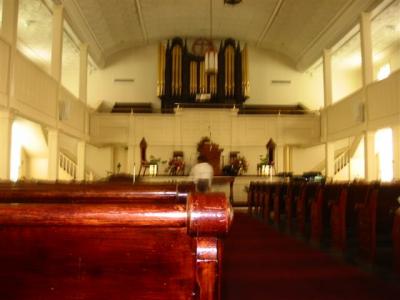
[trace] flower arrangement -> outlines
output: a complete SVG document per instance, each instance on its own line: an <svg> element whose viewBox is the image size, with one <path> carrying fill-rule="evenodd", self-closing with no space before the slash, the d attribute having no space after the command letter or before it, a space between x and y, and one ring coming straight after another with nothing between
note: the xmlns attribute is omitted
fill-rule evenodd
<svg viewBox="0 0 400 300"><path fill-rule="evenodd" d="M223 174L227 176L234 176L241 175L247 172L248 168L248 163L244 156L239 156L232 161L231 161L230 165L226 165L223 169Z"/></svg>
<svg viewBox="0 0 400 300"><path fill-rule="evenodd" d="M166 172L170 175L184 175L185 168L185 164L182 158L182 157L177 156L179 157L174 157L169 160L168 165L166 169Z"/></svg>

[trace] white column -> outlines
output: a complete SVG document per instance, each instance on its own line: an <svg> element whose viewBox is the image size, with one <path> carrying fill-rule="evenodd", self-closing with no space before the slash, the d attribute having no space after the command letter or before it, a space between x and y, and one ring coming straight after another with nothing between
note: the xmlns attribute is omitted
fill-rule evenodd
<svg viewBox="0 0 400 300"><path fill-rule="evenodd" d="M174 132L174 146L175 150L181 150L182 144L182 130L181 125L182 115L183 111L182 108L175 108L174 113L175 111L174 117L175 121Z"/></svg>
<svg viewBox="0 0 400 300"><path fill-rule="evenodd" d="M133 170L135 163L135 118L133 113L131 113L129 119L129 124L128 139L127 143L128 147L127 152L127 173L129 174L133 174Z"/></svg>
<svg viewBox="0 0 400 300"><path fill-rule="evenodd" d="M80 47L80 64L79 85L79 96L80 100L84 103L86 108L85 111L85 124L84 129L85 135L89 136L89 114L87 108L87 84L88 62L88 45L86 44L81 44Z"/></svg>
<svg viewBox="0 0 400 300"><path fill-rule="evenodd" d="M332 68L331 57L332 57L330 49L324 49L323 54L323 73L324 93L324 106L326 107L332 104Z"/></svg>
<svg viewBox="0 0 400 300"><path fill-rule="evenodd" d="M289 145L285 145L283 149L283 158L284 172L291 172L291 147Z"/></svg>
<svg viewBox="0 0 400 300"><path fill-rule="evenodd" d="M364 157L365 179L369 181L377 180L378 178L378 163L377 156L375 152L375 132L374 132L369 131L364 134Z"/></svg>
<svg viewBox="0 0 400 300"><path fill-rule="evenodd" d="M58 130L54 129L48 129L48 150L49 154L48 159L48 179L51 180L56 180L58 179L59 163L59 134Z"/></svg>
<svg viewBox="0 0 400 300"><path fill-rule="evenodd" d="M86 44L81 44L80 47L80 62L79 93L79 97L82 102L86 104L87 100L87 82L88 62L88 45Z"/></svg>
<svg viewBox="0 0 400 300"><path fill-rule="evenodd" d="M325 177L334 179L333 178L335 170L334 169L335 160L334 153L334 143L330 142L326 142L328 143L325 143Z"/></svg>
<svg viewBox="0 0 400 300"><path fill-rule="evenodd" d="M85 171L86 161L86 142L84 141L79 141L77 145L77 170L76 179L79 180L86 180L85 176L86 170Z"/></svg>
<svg viewBox="0 0 400 300"><path fill-rule="evenodd" d="M2 29L2 33L5 39L9 42L12 47L16 45L17 37L18 12L19 0L3 0L3 13L2 20L3 18Z"/></svg>
<svg viewBox="0 0 400 300"><path fill-rule="evenodd" d="M14 68L16 52L17 33L18 23L18 14L19 0L3 0L3 22L1 30L4 37L10 44L11 47L10 52L10 59L8 77L8 93L7 102L6 106L10 106L11 99L14 95L13 87L14 83Z"/></svg>
<svg viewBox="0 0 400 300"><path fill-rule="evenodd" d="M133 144L129 144L131 145L128 145L127 160L127 166L128 168L127 173L129 174L133 174L133 169L135 164L135 160L134 157L135 153L134 148L135 148ZM137 169L136 172L138 171Z"/></svg>
<svg viewBox="0 0 400 300"><path fill-rule="evenodd" d="M395 180L399 180L400 176L400 126L396 126L392 127L393 150L393 176Z"/></svg>
<svg viewBox="0 0 400 300"><path fill-rule="evenodd" d="M10 166L11 152L12 130L13 115L10 111L4 110L0 110L0 168L0 180L6 180L10 179Z"/></svg>
<svg viewBox="0 0 400 300"><path fill-rule="evenodd" d="M51 70L51 74L57 82L61 82L62 60L63 36L63 22L64 20L63 15L64 11L62 5L54 5L53 10L53 28L52 35L53 33L52 46L52 51Z"/></svg>
<svg viewBox="0 0 400 300"><path fill-rule="evenodd" d="M373 52L372 48L371 25L371 13L362 13L361 16L360 28L361 36L361 45L362 63L363 83L364 87L373 81Z"/></svg>

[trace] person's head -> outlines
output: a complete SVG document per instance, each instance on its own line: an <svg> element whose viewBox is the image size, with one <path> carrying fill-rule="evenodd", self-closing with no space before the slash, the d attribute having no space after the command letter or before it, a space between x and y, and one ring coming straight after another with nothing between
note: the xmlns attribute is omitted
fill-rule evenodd
<svg viewBox="0 0 400 300"><path fill-rule="evenodd" d="M207 157L203 155L199 155L198 157L198 161L199 163L208 162Z"/></svg>

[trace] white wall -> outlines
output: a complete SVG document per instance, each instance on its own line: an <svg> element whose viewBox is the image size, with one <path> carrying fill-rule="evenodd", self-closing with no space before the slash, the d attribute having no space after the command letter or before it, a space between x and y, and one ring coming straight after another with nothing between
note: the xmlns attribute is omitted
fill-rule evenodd
<svg viewBox="0 0 400 300"><path fill-rule="evenodd" d="M319 145L305 148L301 147L294 147L292 150L292 170L294 174L301 174L309 171L313 169L325 159L325 145Z"/></svg>
<svg viewBox="0 0 400 300"><path fill-rule="evenodd" d="M362 79L361 68L348 69L340 67L337 68L333 67L332 78L332 98L334 103L340 100L354 92L362 87Z"/></svg>
<svg viewBox="0 0 400 300"><path fill-rule="evenodd" d="M103 99L109 108L116 102L151 102L155 108L160 107L160 101L156 94L158 59L158 44L153 44L148 46L126 51L116 57L106 68L93 71L88 77L88 104L96 109ZM323 93L322 68L318 68L312 72L300 73L287 64L284 58L279 56L272 52L251 47L249 47L249 63L250 97L246 103L251 104L296 104L300 102L311 109L319 109L323 104ZM130 78L136 80L132 83L114 83L114 78ZM290 80L291 84L272 84L270 80Z"/></svg>
<svg viewBox="0 0 400 300"><path fill-rule="evenodd" d="M154 107L160 107L160 101L156 95L156 91L158 59L158 44L154 44L149 46L137 48L122 53L117 57L105 68L92 71L88 78L88 103L92 108L97 108L101 101L105 101L111 108L114 102L148 102L152 103ZM134 79L134 82L114 82L114 78L127 78Z"/></svg>
<svg viewBox="0 0 400 300"><path fill-rule="evenodd" d="M292 68L283 58L272 52L252 47L249 47L249 65L250 97L245 104L296 104L300 102L310 109L318 109L323 106L323 85L322 68L318 68L312 72L301 73ZM291 84L274 84L270 82L273 80L290 80Z"/></svg>
<svg viewBox="0 0 400 300"><path fill-rule="evenodd" d="M35 157L31 157L29 161L29 174L28 178L33 178L39 180L47 180L48 178L48 158Z"/></svg>
<svg viewBox="0 0 400 300"><path fill-rule="evenodd" d="M86 147L86 163L87 167L95 173L95 175L101 178L108 176L107 172L113 172L113 148L105 146L100 148L89 144Z"/></svg>
<svg viewBox="0 0 400 300"><path fill-rule="evenodd" d="M320 138L319 127L319 115L238 115L236 111L225 109L184 109L175 114L113 114L94 114L91 118L90 134L92 138L91 142L98 145L120 145L121 149L114 151L114 164L121 163L121 171L126 171L127 153L123 146L133 146L134 161L138 167L140 163L140 156L139 145L142 138L146 139L148 145L147 150L147 160L151 155L162 160L169 160L174 150L184 151L187 173L197 158L196 146L202 137L211 135L212 142L218 143L227 164L230 151L239 151L247 160L249 164L248 174L256 174L256 167L260 160L260 155L265 156L267 142L271 137L277 144L276 171L283 171L283 157L282 146L287 145L308 145L318 142ZM160 165L159 170L163 173L167 165ZM99 158L96 163L103 162ZM115 166L108 169L113 170Z"/></svg>

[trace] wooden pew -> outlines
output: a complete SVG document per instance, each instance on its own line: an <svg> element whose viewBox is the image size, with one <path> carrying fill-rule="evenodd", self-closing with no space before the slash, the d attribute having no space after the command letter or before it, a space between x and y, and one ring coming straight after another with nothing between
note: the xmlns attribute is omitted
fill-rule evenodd
<svg viewBox="0 0 400 300"><path fill-rule="evenodd" d="M288 187L288 191L285 198L285 205L286 223L286 227L289 232L291 232L295 229L296 215L296 205L298 198L299 200L300 193L302 189L302 183L291 183Z"/></svg>
<svg viewBox="0 0 400 300"><path fill-rule="evenodd" d="M283 183L281 184L280 184L275 187L275 191L273 197L273 221L275 225L279 227L281 223L281 216L286 212L285 207L286 201L285 201L289 189L289 185L287 183Z"/></svg>
<svg viewBox="0 0 400 300"><path fill-rule="evenodd" d="M395 270L400 276L400 208L398 208L395 213L392 235L393 244L394 256L394 260Z"/></svg>
<svg viewBox="0 0 400 300"><path fill-rule="evenodd" d="M310 220L311 204L317 196L318 192L320 188L320 184L316 183L308 183L303 185L300 194L299 198L296 202L296 218L297 232L304 237L308 238L310 233Z"/></svg>
<svg viewBox="0 0 400 300"><path fill-rule="evenodd" d="M331 214L330 218L331 232L331 238L332 246L335 250L339 250L343 255L346 251L350 256L354 255L354 249L356 246L356 234L357 216L355 208L358 205L365 202L368 196L368 194L372 185L367 183L359 183L355 182L350 184L347 189L344 190L342 195L338 199L331 201Z"/></svg>
<svg viewBox="0 0 400 300"><path fill-rule="evenodd" d="M134 201L157 203L162 203L166 201L173 201L177 203L185 203L187 198L188 194L195 191L195 185L191 182L169 183L162 183L118 184L106 182L85 183L81 184L80 183L22 182L12 183L3 181L0 185L0 202L5 201L18 201L28 202L47 201L65 203L78 203L87 200L99 203L112 201L122 203Z"/></svg>
<svg viewBox="0 0 400 300"><path fill-rule="evenodd" d="M367 199L364 203L360 203L357 207L358 219L357 230L359 246L359 254L361 258L371 263L387 268L391 268L393 264L393 249L392 232L393 228L395 211L399 208L399 204L397 200L400 195L400 184L382 184L377 188L372 189Z"/></svg>
<svg viewBox="0 0 400 300"><path fill-rule="evenodd" d="M340 198L346 197L346 190L347 186L343 184L327 184L323 185L319 188L316 196L311 203L311 236L310 234L311 241L319 245L327 242L329 238L330 226L330 207L333 202L338 202Z"/></svg>
<svg viewBox="0 0 400 300"><path fill-rule="evenodd" d="M219 299L219 286L222 246L219 238L228 232L232 221L233 212L231 206L222 193L190 194L185 204L167 200L163 203L152 203L147 200L143 201L93 201L89 198L71 203L52 201L50 197L41 202L2 200L0 204L0 239L2 243L0 250L0 296L5 299Z"/></svg>

